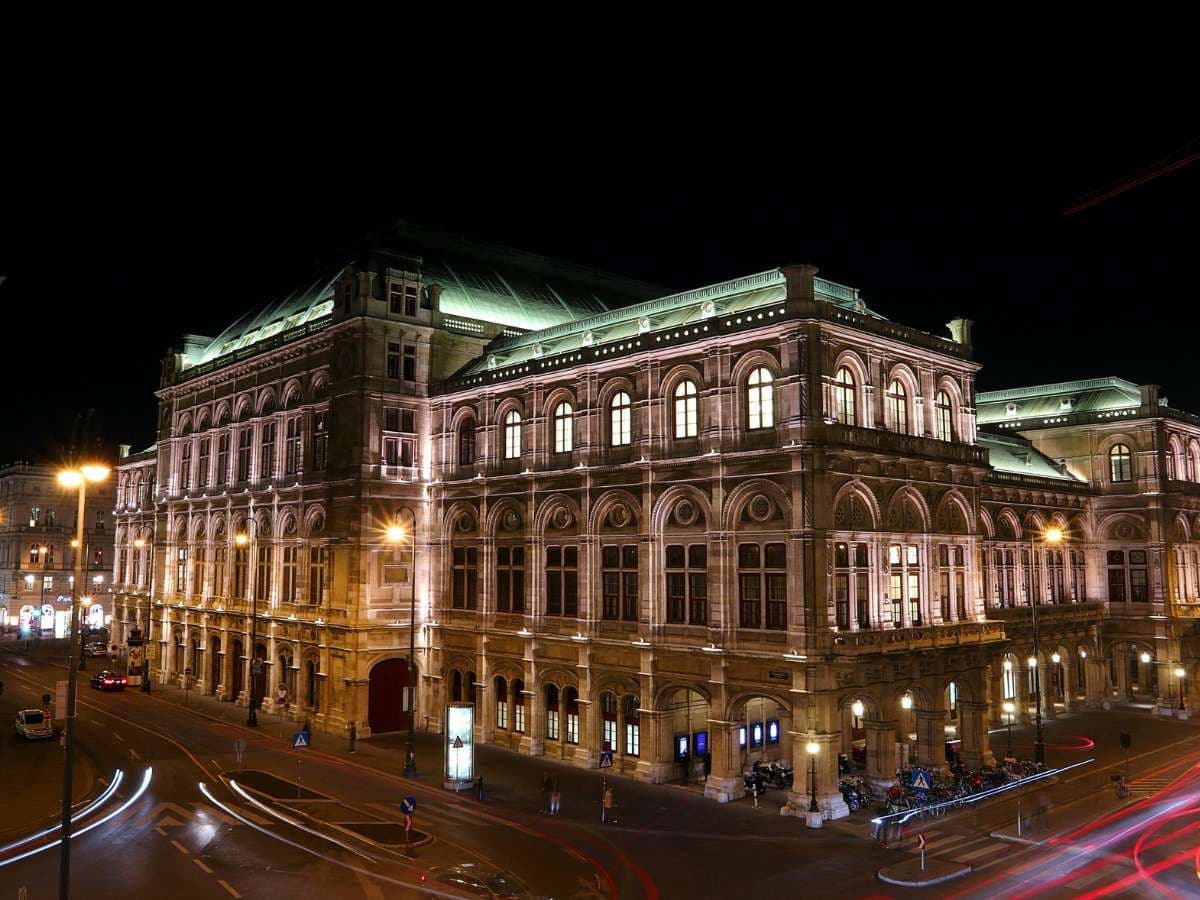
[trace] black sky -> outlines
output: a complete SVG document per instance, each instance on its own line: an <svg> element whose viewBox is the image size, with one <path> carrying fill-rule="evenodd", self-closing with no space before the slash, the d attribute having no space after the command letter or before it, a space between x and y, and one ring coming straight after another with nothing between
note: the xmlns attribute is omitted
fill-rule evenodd
<svg viewBox="0 0 1200 900"><path fill-rule="evenodd" d="M0 206L0 297L5 313L5 426L0 435L0 459L57 457L77 413L94 407L106 443L147 444L152 438L159 358L185 332L214 334L246 309L288 289L340 245L401 217L683 288L805 259L829 277L861 288L868 303L892 319L936 331L955 314L975 318L981 389L1108 374L1161 384L1173 404L1200 412L1193 319L1200 162L1070 218L1061 212L1076 197L1136 171L1200 135L1200 81L1182 67L1054 58L940 60L841 56L791 65L575 74L565 65L523 75L381 68L335 84L307 75L238 80L127 73L103 78L68 76L23 92L8 105Z"/></svg>

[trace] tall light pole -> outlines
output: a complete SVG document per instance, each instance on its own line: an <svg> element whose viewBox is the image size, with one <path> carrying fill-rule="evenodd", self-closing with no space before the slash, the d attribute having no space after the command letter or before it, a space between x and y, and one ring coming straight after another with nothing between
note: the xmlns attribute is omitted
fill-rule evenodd
<svg viewBox="0 0 1200 900"><path fill-rule="evenodd" d="M411 535L407 535L406 529L400 524L388 526L386 533L387 542L394 545L402 544L407 537L411 537L412 547L411 561L409 568L410 594L410 621L409 626L410 636L406 675L408 681L413 682L413 664L415 656L415 587L416 539L415 528ZM415 703L416 697L415 684L410 683L407 687L409 703L409 721L404 774L409 777L415 777L417 773L415 753Z"/></svg>
<svg viewBox="0 0 1200 900"><path fill-rule="evenodd" d="M1034 652L1028 661L1034 677L1035 711L1035 764L1045 764L1045 748L1043 735L1040 667L1040 638L1037 611L1039 603L1034 596L1036 561L1036 546L1031 539L1031 570L1030 574L1032 623L1034 646ZM1050 527L1044 531L1042 536L1044 544L1055 545L1062 543L1064 536L1062 530L1056 527Z"/></svg>
<svg viewBox="0 0 1200 900"><path fill-rule="evenodd" d="M1013 716L1015 709L1015 704L1011 701L1004 701L1003 706L1004 711L1007 715L1007 748L1006 759L1013 759L1012 732Z"/></svg>
<svg viewBox="0 0 1200 900"><path fill-rule="evenodd" d="M256 653L257 636L256 622L257 593L250 581L250 553L249 549L250 537L245 533L238 533L234 539L234 543L241 551L246 553L246 564L244 569L246 581L245 586L250 589L252 598L250 657L249 675L250 679L247 725L257 727L259 723L257 717L257 679L256 667L261 667L262 663L258 661ZM235 567L237 562L235 558Z"/></svg>
<svg viewBox="0 0 1200 900"><path fill-rule="evenodd" d="M76 682L80 660L75 651L75 635L79 628L80 585L83 577L83 555L77 552L75 560L75 580L72 591L72 607L71 630L68 640L68 659L67 708L64 715L65 725L64 733L65 757L61 813L59 892L60 900L69 900L70 852L75 722ZM104 481L108 476L110 469L101 465L83 465L77 469L63 470L58 473L58 480L65 488L78 488L77 541L82 549L87 483Z"/></svg>
<svg viewBox="0 0 1200 900"><path fill-rule="evenodd" d="M155 553L153 537L150 544L148 567L147 611L144 640L143 665L143 674L141 688L143 693L151 694L151 682L150 653L152 630L152 598L154 586L154 563ZM134 540L134 547L140 552L146 545L146 541L142 537Z"/></svg>
<svg viewBox="0 0 1200 900"><path fill-rule="evenodd" d="M39 606L39 622L45 606L45 579L46 557L48 550L48 546L42 545L40 549L42 564L41 584ZM42 627L39 627L37 636L40 640Z"/></svg>
<svg viewBox="0 0 1200 900"><path fill-rule="evenodd" d="M82 558L84 571L88 569L87 562L88 547L81 536L71 540L71 547L76 550L77 559ZM79 671L86 671L86 657L84 651L85 634L84 629L87 625L81 619L79 631L80 650L79 657ZM72 597L78 598L78 587L74 587ZM80 571L80 566L76 565L76 574ZM82 528L79 528L80 533L82 536Z"/></svg>
<svg viewBox="0 0 1200 900"><path fill-rule="evenodd" d="M1179 694L1179 699L1178 710L1185 710L1184 701L1184 684L1185 670L1181 667L1176 667L1175 672L1178 684Z"/></svg>

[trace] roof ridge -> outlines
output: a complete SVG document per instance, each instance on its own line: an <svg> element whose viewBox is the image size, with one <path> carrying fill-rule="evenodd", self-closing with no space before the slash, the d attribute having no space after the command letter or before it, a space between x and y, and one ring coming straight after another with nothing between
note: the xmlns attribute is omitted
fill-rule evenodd
<svg viewBox="0 0 1200 900"><path fill-rule="evenodd" d="M1126 389L1135 393L1139 391L1139 385L1117 376L1106 376L1097 378L1051 383L976 393L976 403L1023 398L1045 394L1076 392L1108 387Z"/></svg>

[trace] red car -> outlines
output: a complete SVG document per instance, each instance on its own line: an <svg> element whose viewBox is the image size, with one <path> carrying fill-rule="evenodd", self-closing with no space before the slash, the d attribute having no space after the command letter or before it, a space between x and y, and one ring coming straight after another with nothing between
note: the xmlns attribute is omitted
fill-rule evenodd
<svg viewBox="0 0 1200 900"><path fill-rule="evenodd" d="M103 690L124 690L127 685L127 677L110 671L105 670L98 673L91 679L91 686L96 689Z"/></svg>

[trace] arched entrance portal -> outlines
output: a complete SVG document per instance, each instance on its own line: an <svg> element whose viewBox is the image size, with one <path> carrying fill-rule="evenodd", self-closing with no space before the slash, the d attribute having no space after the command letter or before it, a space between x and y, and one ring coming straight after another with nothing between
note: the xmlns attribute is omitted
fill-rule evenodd
<svg viewBox="0 0 1200 900"><path fill-rule="evenodd" d="M232 662L232 687L230 699L237 701L240 697L244 688L245 666L245 661L243 645L240 640L234 639L232 646L233 657Z"/></svg>
<svg viewBox="0 0 1200 900"><path fill-rule="evenodd" d="M212 637L210 643L210 678L207 693L214 696L217 692L220 684L221 650L221 641L219 637Z"/></svg>
<svg viewBox="0 0 1200 900"><path fill-rule="evenodd" d="M369 723L372 733L403 730L408 729L411 710L411 683L407 661L403 659L388 659L376 664L371 670L369 678ZM415 666L412 675L416 674Z"/></svg>

